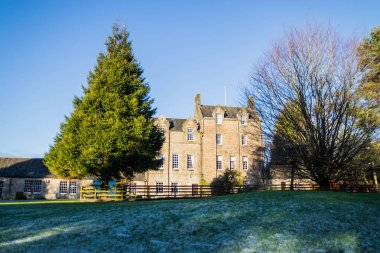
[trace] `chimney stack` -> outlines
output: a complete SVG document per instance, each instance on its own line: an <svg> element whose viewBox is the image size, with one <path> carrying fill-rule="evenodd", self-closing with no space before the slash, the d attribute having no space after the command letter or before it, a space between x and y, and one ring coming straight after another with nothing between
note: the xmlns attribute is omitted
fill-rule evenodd
<svg viewBox="0 0 380 253"><path fill-rule="evenodd" d="M252 96L250 98L249 96L247 107L249 110L255 110L254 99Z"/></svg>

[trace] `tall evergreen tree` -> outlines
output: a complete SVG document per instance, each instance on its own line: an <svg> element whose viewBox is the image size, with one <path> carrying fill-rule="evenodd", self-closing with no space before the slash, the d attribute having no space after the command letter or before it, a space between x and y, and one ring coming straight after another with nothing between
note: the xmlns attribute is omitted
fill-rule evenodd
<svg viewBox="0 0 380 253"><path fill-rule="evenodd" d="M157 168L162 164L162 160L156 158L163 143L164 137L154 124L153 116L156 109L152 108L153 99L149 97L150 89L143 76L143 70L135 59L127 31L116 24L113 27L113 32L106 42L107 52L99 55L95 69L89 73L87 88L83 87L84 93L82 97L74 97L74 110L70 117L66 117L65 121L60 128L60 132L55 138L54 144L45 155L45 165L58 176L69 178L93 175L106 182L112 178L132 178L134 174Z"/></svg>

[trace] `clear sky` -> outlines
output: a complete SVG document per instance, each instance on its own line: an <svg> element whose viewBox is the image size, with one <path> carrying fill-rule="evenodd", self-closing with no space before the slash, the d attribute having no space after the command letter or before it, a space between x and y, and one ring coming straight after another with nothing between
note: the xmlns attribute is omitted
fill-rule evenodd
<svg viewBox="0 0 380 253"><path fill-rule="evenodd" d="M336 30L344 35L356 34L361 37L368 34L374 26L380 25L380 1L361 0L295 1L286 0L270 1L239 0L219 1L162 1L158 0L116 1L56 1L34 1L0 0L0 156L41 157L47 151L59 129L59 125L72 110L73 95L81 95L89 71L94 67L98 53L105 50L104 43L116 19L126 25L131 37L135 54L145 71L145 76L151 87L151 95L155 100L158 116L186 118L193 115L195 93L201 93L202 104L224 104L224 85L227 90L227 104L233 106L239 103L239 88L249 83L249 77L252 66L274 41L282 37L286 29L293 26L303 26L309 21L321 24L332 24Z"/></svg>

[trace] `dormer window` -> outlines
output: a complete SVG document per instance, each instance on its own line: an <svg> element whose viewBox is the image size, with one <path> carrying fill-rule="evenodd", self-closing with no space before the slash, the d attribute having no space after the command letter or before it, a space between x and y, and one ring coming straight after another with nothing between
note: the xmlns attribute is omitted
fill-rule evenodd
<svg viewBox="0 0 380 253"><path fill-rule="evenodd" d="M194 140L193 129L194 128L188 128L187 131L187 141L193 141Z"/></svg>
<svg viewBox="0 0 380 253"><path fill-rule="evenodd" d="M247 125L247 115L243 114L241 118L241 125Z"/></svg>
<svg viewBox="0 0 380 253"><path fill-rule="evenodd" d="M216 116L216 124L219 124L217 125L222 124L222 114L221 113L217 113Z"/></svg>

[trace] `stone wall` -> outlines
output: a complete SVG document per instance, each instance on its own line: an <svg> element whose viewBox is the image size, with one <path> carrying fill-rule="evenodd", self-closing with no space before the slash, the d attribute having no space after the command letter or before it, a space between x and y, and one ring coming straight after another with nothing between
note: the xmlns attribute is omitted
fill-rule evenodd
<svg viewBox="0 0 380 253"><path fill-rule="evenodd" d="M80 186L91 185L93 181L91 180L69 180L50 178L0 178L3 183L1 199L5 200L6 199L16 199L16 194L21 197L22 196L28 199L51 199L74 198L79 198ZM78 182L77 187L77 194L59 194L60 181L67 181ZM24 193L25 180L41 180L41 192L37 193Z"/></svg>

